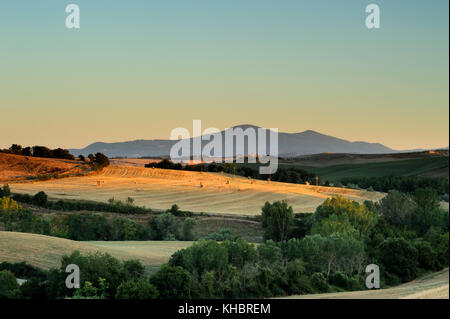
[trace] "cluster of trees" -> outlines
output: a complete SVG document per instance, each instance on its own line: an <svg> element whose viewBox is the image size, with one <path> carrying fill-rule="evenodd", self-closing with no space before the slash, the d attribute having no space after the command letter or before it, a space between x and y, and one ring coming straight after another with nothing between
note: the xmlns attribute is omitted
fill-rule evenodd
<svg viewBox="0 0 450 319"><path fill-rule="evenodd" d="M46 193L41 191L32 196L28 194L13 194L11 198L20 203L28 204L54 210L65 211L82 211L107 212L125 214L145 214L152 213L151 209L144 207L133 205L133 198L129 198L124 202L112 198L106 203L90 201L74 200L60 200L54 201L48 200Z"/></svg>
<svg viewBox="0 0 450 319"><path fill-rule="evenodd" d="M369 189L382 192L387 192L394 189L404 193L412 193L419 188L425 188L432 189L440 195L446 195L448 200L449 188L449 182L448 178L442 177L433 178L414 176L386 176L384 177L352 177L342 178L339 182L345 185L353 185L365 189Z"/></svg>
<svg viewBox="0 0 450 319"><path fill-rule="evenodd" d="M108 220L101 214L82 214L48 215L41 217L34 215L32 211L21 207L12 199L5 197L0 200L0 222L4 230L40 234L64 238L81 241L96 240L108 241L112 240L116 241L125 240L188 240L190 241L195 239L194 229L196 225L196 220L189 217L181 220L169 213L160 214L151 219L147 224L142 224L125 217L115 217Z"/></svg>
<svg viewBox="0 0 450 319"><path fill-rule="evenodd" d="M183 165L179 163L174 163L167 159L164 159L159 162L146 164L145 167L150 168L154 168L191 171L216 172L222 172L230 174L234 174L239 176L250 177L256 179L266 180L269 176L265 175L261 175L258 168L254 168L249 166L237 165L233 163L218 163L213 162L209 164ZM271 175L270 178L273 181L302 184L307 182L311 183L315 182L316 175L307 172L301 169L293 167L279 167L275 174Z"/></svg>
<svg viewBox="0 0 450 319"><path fill-rule="evenodd" d="M13 266L3 270L0 276L0 286L8 287L0 292L0 296L30 296L34 293L40 297L56 298L63 297L88 298L259 298L293 294L301 294L364 289L365 265L376 264L380 266L382 287L393 285L412 280L427 272L439 270L449 265L449 219L448 212L440 208L440 200L438 192L432 188L416 188L413 192L405 193L394 189L378 202L367 201L363 204L338 196L328 199L311 214L295 214L286 202L265 203L260 217L264 232L265 243L256 246L234 236L227 229L211 235L209 240L198 240L193 246L177 252L149 279L144 277L138 262L133 261L121 263L110 256L98 254L85 257L77 253L64 257L61 269L54 269L47 273L45 279L33 279L25 288L13 286L11 278L19 276ZM145 225L138 224L128 218L120 217L108 220L103 216L94 214L57 216L47 220L35 216L29 211L23 209L9 197L3 197L0 201L0 218L6 229L33 232L42 231L48 234L78 240L137 240L141 239L166 240L194 240L195 219L189 217L175 218L184 214L175 204L168 212L156 216ZM66 289L64 285L65 266L71 262L80 266L82 275L82 288L75 291ZM32 199L33 203L40 205L49 205L45 193L38 193ZM0 192L11 193L5 186ZM108 205L117 205L112 199Z"/></svg>
<svg viewBox="0 0 450 319"><path fill-rule="evenodd" d="M99 298L126 299L153 299L159 296L158 290L145 275L145 268L138 260L121 261L107 254L95 253L84 256L77 251L69 255L62 256L61 268L54 268L44 271L23 263L0 263L0 298L44 299L65 298L84 298L95 299ZM80 269L80 289L68 289L64 283L68 274L65 267L70 264L77 264ZM27 281L19 286L16 278L23 279Z"/></svg>
<svg viewBox="0 0 450 319"><path fill-rule="evenodd" d="M53 149L43 146L23 147L17 144L13 144L9 149L0 149L0 152L18 155L37 157L46 158L53 158L62 159L75 160L75 158L68 150L60 148ZM102 153L99 152L95 154L89 154L88 157L90 165L96 170L101 170L101 169L110 165L110 162L108 157ZM80 155L78 159L84 162L88 161L84 156Z"/></svg>
<svg viewBox="0 0 450 319"><path fill-rule="evenodd" d="M0 150L0 152L18 155L38 157L47 158L55 158L62 159L75 160L75 158L68 150L60 148L53 149L43 146L23 147L17 144L13 144L9 149Z"/></svg>
<svg viewBox="0 0 450 319"><path fill-rule="evenodd" d="M88 155L89 163L93 168L95 170L99 171L103 169L105 167L109 166L110 164L109 158L105 155L102 153L98 152L94 155L95 154L90 154ZM81 155L80 154L79 159L84 162L87 159L83 156Z"/></svg>
<svg viewBox="0 0 450 319"><path fill-rule="evenodd" d="M433 189L417 189L412 195L393 190L378 203L366 201L363 205L339 196L327 200L317 208L315 214L295 216L290 208L284 202L267 203L263 208L262 220L266 240L274 240L283 245L293 245L289 242L300 240L299 248L288 248L291 252L297 250L296 256L300 256L307 265L324 274L329 284L333 284L332 274L343 273L353 281L358 281L363 265L374 263L380 266L385 285L392 285L411 280L428 271L439 270L449 265L449 252L448 247L449 225L448 212L440 208L438 195Z"/></svg>

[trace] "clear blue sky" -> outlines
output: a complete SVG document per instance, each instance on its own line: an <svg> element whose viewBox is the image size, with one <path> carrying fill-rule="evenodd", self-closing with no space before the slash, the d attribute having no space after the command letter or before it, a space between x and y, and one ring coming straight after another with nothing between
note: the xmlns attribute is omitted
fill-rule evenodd
<svg viewBox="0 0 450 319"><path fill-rule="evenodd" d="M96 141L119 141L137 139L167 138L174 127L191 128L193 119L201 119L206 127L223 128L245 123L277 128L281 131L294 132L310 129L342 138L382 143L395 149L448 146L448 75L448 0L392 0L386 1L338 0L243 0L101 1L72 0L12 1L0 0L0 148L11 144L80 147ZM365 6L375 2L381 7L381 30L368 30L365 26ZM70 3L79 4L81 11L81 30L65 29L65 6Z"/></svg>

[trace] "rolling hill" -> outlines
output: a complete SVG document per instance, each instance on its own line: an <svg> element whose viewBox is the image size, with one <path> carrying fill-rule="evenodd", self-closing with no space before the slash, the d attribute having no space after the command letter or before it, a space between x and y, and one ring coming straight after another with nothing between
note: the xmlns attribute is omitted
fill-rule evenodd
<svg viewBox="0 0 450 319"><path fill-rule="evenodd" d="M190 246L193 242L167 241L148 241L132 242L128 241L114 242L82 242L43 235L24 233L0 231L0 262L6 261L11 262L20 262L25 261L29 264L43 269L56 268L60 266L61 257L66 254L70 254L74 251L77 250L84 254L90 253L98 251L107 253L121 260L138 259L146 266L147 270L151 271L156 269L163 263L167 262L172 254L179 250Z"/></svg>
<svg viewBox="0 0 450 319"><path fill-rule="evenodd" d="M328 152L377 154L384 153L391 153L395 151L379 143L353 142L319 133L311 130L298 133L278 133L278 144L280 156L293 156L322 153ZM110 157L146 157L169 156L171 147L178 141L166 140L136 140L132 141L113 143L106 143L100 142L94 143L82 149L71 149L70 152L76 156L81 154L86 156L91 153L101 152ZM245 130L250 128L257 130L258 126L248 125L240 125L232 128ZM236 156L248 155L247 143L242 154L235 150L233 155ZM214 135L222 137L222 145L224 145L225 133L228 129ZM199 137L189 139L190 144L193 144L194 139L199 139ZM206 145L209 141L202 141L202 145ZM221 154L226 154L223 149ZM200 155L193 153L194 156Z"/></svg>
<svg viewBox="0 0 450 319"><path fill-rule="evenodd" d="M33 179L41 175L66 175L68 176L83 173L89 170L89 165L76 161L57 159L32 157L0 153L0 182L24 180L29 179Z"/></svg>

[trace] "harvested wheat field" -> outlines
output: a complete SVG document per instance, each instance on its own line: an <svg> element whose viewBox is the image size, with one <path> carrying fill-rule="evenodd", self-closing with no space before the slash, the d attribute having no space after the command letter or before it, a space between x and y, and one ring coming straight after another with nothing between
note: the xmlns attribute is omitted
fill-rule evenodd
<svg viewBox="0 0 450 319"><path fill-rule="evenodd" d="M37 176L52 175L68 175L84 173L89 170L89 166L87 164L75 161L58 159L40 158L0 153L0 182L5 182L23 180L30 178L36 178Z"/></svg>
<svg viewBox="0 0 450 319"><path fill-rule="evenodd" d="M97 251L106 252L121 260L136 259L140 260L146 267L150 271L156 269L163 263L167 262L172 254L179 250L190 246L193 242L169 241L151 241L133 242L129 241L115 242L80 242L54 237L34 234L0 231L0 261L17 262L25 261L30 264L43 269L48 269L54 267L59 267L61 258L65 254L69 254L76 250L84 254Z"/></svg>
<svg viewBox="0 0 450 319"><path fill-rule="evenodd" d="M375 290L369 290L349 292L323 294L301 295L285 297L284 299L449 299L449 269L447 269L427 275L413 281L392 288Z"/></svg>
<svg viewBox="0 0 450 319"><path fill-rule="evenodd" d="M32 183L15 183L10 185L13 192L34 194L39 191L44 191L52 198L78 199L100 201L106 201L112 197L121 200L131 197L135 200L135 204L155 209L168 209L175 203L183 210L196 212L215 213L235 215L254 215L259 214L265 201L285 200L293 207L295 212L311 212L326 199L334 195L341 195L359 202L366 200L377 200L383 197L381 193L339 188L315 186L253 180L241 177L219 173L194 172L111 165L103 170L99 175L93 175Z"/></svg>

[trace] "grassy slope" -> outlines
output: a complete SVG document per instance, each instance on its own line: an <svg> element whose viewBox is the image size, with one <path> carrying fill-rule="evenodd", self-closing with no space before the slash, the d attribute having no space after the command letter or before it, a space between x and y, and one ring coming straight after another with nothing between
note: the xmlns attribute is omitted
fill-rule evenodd
<svg viewBox="0 0 450 319"><path fill-rule="evenodd" d="M304 166L300 163L281 164L281 166L295 166L317 174L323 178L333 181L346 177L375 177L395 175L400 176L413 176L425 174L428 172L443 168L444 167L448 167L448 157L444 156L431 156L433 157L428 157L381 162L369 163L357 163L334 165L333 166L331 161L329 166L321 167Z"/></svg>
<svg viewBox="0 0 450 319"><path fill-rule="evenodd" d="M369 290L349 292L307 295L299 295L286 297L285 299L404 299L445 299L449 299L449 269L447 269L427 275L408 283L406 283L396 287L386 289L374 290Z"/></svg>
<svg viewBox="0 0 450 319"><path fill-rule="evenodd" d="M59 238L41 235L33 234L0 231L0 261L17 262L25 261L30 264L40 268L47 269L60 266L60 259L65 254L69 254L76 250L84 254L97 251L106 252L117 258L124 260L131 259L137 259L141 261L149 271L156 269L163 263L168 261L171 255L176 251L190 246L193 242L163 241L156 241L134 242L127 241L121 242L80 242Z"/></svg>
<svg viewBox="0 0 450 319"><path fill-rule="evenodd" d="M14 181L30 179L36 178L39 175L71 175L85 173L89 170L89 165L78 161L65 160L61 159L42 158L22 156L2 153L0 153L0 182Z"/></svg>

